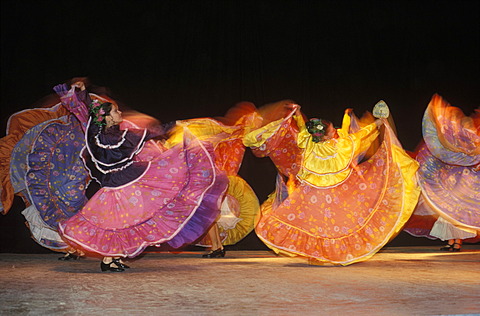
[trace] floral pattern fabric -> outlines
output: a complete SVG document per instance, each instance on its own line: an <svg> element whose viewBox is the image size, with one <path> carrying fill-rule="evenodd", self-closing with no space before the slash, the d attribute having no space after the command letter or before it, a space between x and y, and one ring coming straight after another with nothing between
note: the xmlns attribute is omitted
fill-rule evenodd
<svg viewBox="0 0 480 316"><path fill-rule="evenodd" d="M478 167L480 160L479 146L480 142L480 129L475 118L477 114L468 117L463 114L460 109L450 105L438 95L434 95L425 112L422 125L424 141L416 154L416 158L420 165L417 177L422 190L422 203L418 205L412 218L408 223L405 230L414 236L432 238L430 231L433 225L431 220L440 218L447 223L477 236L477 238L465 240L473 242L479 240L480 224L480 171Z"/></svg>
<svg viewBox="0 0 480 316"><path fill-rule="evenodd" d="M277 177L277 189L261 207L261 216L255 230L260 239L269 247L280 254L304 256L316 264L335 264L346 265L366 260L372 256L399 232L411 214L418 199L419 190L413 177L419 165L404 152L390 127L386 125L384 142L374 155L351 170L347 178L323 187L298 178L285 181L283 176ZM323 170L315 170L319 175ZM269 149L271 153L275 149Z"/></svg>

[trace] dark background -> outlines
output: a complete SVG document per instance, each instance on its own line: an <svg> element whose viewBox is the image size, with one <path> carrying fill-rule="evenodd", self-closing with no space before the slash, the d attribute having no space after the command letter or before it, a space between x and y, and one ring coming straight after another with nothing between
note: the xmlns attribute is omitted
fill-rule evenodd
<svg viewBox="0 0 480 316"><path fill-rule="evenodd" d="M358 115L371 108L381 98L389 104L401 142L407 150L413 150L421 139L421 117L432 95L438 93L468 114L479 105L480 77L480 1L160 1L9 1L1 0L1 136L4 136L8 117L15 112L31 106L39 99L51 93L53 86L76 76L88 76L92 83L109 88L113 97L129 107L153 116L164 122L181 119L222 115L238 101L249 101L258 106L283 99L294 99L307 115L326 118L339 125L345 108L352 107ZM6 216L0 215L0 252L48 252L32 241L21 214L23 204L17 199L14 207ZM261 202L274 189L275 170L269 160L254 158L248 150L239 174L253 187ZM427 240L402 233L388 245L395 246L433 243ZM231 249L265 249L253 233Z"/></svg>

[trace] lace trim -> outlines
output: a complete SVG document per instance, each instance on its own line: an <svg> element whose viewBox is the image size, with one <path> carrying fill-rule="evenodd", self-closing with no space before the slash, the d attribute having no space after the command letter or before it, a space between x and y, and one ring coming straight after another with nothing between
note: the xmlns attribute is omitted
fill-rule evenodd
<svg viewBox="0 0 480 316"><path fill-rule="evenodd" d="M98 133L94 136L95 140L95 144L101 148L108 149L115 149L120 147L125 141L125 136L128 131L128 127L127 129L125 129L121 137L121 139L118 143L110 145L108 144L102 144L99 139L99 134L101 133Z"/></svg>
<svg viewBox="0 0 480 316"><path fill-rule="evenodd" d="M92 160L96 167L101 173L106 174L114 172L123 170L132 165L134 161L131 161L124 165L118 168L115 168L106 170L101 168L97 160L93 159Z"/></svg>

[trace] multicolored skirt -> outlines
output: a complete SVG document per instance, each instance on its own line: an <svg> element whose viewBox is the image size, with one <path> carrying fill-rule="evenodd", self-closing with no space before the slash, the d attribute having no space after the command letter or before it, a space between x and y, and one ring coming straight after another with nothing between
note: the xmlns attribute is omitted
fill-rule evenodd
<svg viewBox="0 0 480 316"><path fill-rule="evenodd" d="M111 188L105 187L100 189L76 215L60 225L60 232L63 238L74 247L83 249L83 251L108 256L136 257L148 246L159 246L165 243L174 248L178 248L196 241L205 233L219 215L221 199L226 189L228 181L227 177L215 168L212 150L208 145L193 137L186 137L185 141L167 150L157 147L153 141L148 141L139 158L151 157L149 168L139 179L120 187Z"/></svg>
<svg viewBox="0 0 480 316"><path fill-rule="evenodd" d="M297 181L292 184L293 178L287 183L277 180L277 189L261 207L261 217L255 230L259 238L270 248L278 253L290 256L301 256L307 258L314 264L325 264L346 265L367 260L398 234L410 216L418 200L419 190L413 177L419 165L405 153L397 144L393 132L389 129L382 146L371 158L360 164L350 174L346 180L333 186L322 188L313 186L306 182Z"/></svg>

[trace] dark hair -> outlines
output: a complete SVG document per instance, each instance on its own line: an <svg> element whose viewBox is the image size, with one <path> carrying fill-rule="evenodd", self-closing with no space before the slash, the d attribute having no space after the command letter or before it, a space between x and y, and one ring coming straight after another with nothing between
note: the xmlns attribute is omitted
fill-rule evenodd
<svg viewBox="0 0 480 316"><path fill-rule="evenodd" d="M312 135L312 141L315 142L322 142L327 131L328 122L317 118L313 118L308 121L305 123L308 132Z"/></svg>
<svg viewBox="0 0 480 316"><path fill-rule="evenodd" d="M101 103L99 100L95 100L90 104L89 109L90 116L91 118L93 123L99 126L104 126L106 125L105 116L109 115L111 110L112 110L112 103L108 102Z"/></svg>

